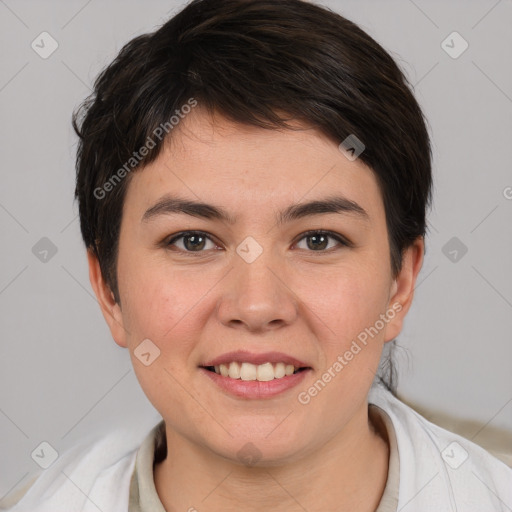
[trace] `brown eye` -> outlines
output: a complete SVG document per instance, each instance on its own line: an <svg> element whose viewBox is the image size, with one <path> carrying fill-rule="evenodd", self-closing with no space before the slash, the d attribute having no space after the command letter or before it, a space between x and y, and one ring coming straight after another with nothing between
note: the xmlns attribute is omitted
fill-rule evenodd
<svg viewBox="0 0 512 512"><path fill-rule="evenodd" d="M336 247L336 245L349 246L349 243L340 236L334 233L326 231L312 231L305 234L299 241L306 240L306 249L315 252L324 252L329 249ZM337 242L337 245L336 243L329 245L329 240L333 240Z"/></svg>
<svg viewBox="0 0 512 512"><path fill-rule="evenodd" d="M213 248L216 246L211 239L205 233L201 232L183 232L168 241L167 245L176 247L182 251L189 252L202 252L209 241L213 246L208 248ZM176 242L181 241L180 244Z"/></svg>

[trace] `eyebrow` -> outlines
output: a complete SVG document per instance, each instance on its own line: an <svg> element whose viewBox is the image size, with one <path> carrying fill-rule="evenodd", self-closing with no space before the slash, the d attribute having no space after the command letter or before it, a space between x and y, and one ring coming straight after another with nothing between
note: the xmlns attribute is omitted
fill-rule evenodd
<svg viewBox="0 0 512 512"><path fill-rule="evenodd" d="M141 222L147 222L160 216L172 214L184 214L200 218L218 220L232 224L236 224L236 218L231 215L223 208L202 202L195 201L169 195L165 195L155 204L146 210L142 217ZM299 203L290 206L278 213L277 220L278 225L309 216L320 214L341 213L354 214L365 221L369 220L369 215L359 204L342 196L331 196L324 199L311 201L306 203Z"/></svg>

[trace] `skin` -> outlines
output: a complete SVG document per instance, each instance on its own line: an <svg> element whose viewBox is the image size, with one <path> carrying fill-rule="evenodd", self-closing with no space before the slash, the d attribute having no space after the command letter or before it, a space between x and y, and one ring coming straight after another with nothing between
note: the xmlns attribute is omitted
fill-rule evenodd
<svg viewBox="0 0 512 512"><path fill-rule="evenodd" d="M240 510L309 511L375 511L387 480L389 450L385 431L376 418L369 417L367 396L379 363L383 345L397 336L410 305L425 249L421 237L404 254L401 272L393 279L383 201L373 172L358 159L349 162L334 143L316 130L297 124L302 130L268 130L236 124L219 115L211 116L196 106L173 133L173 138L156 160L131 176L123 209L117 270L121 303L116 304L92 252L88 254L91 283L116 344L129 349L135 372L144 392L165 421L169 456L154 468L155 487L166 510L236 511ZM280 351L296 357L314 368L300 385L271 399L249 400L226 395L197 366L228 351L240 349L253 352ZM297 394L308 389L350 346L352 341L397 302L402 309L306 406L298 401ZM220 206L237 218L235 224L174 213L143 222L141 218L166 192ZM359 204L368 214L367 220L353 213L318 214L277 225L276 213L292 204L329 197L334 191ZM329 230L348 238L353 246L345 246L330 237L328 246L311 245L302 233L317 229ZM213 238L198 249L181 237L172 247L164 243L185 229L203 231ZM143 339L150 339L162 351L154 362L146 367L133 353ZM235 250L248 235L254 238L264 251L253 263L247 263ZM245 466L236 453L250 441L262 457L254 464Z"/></svg>

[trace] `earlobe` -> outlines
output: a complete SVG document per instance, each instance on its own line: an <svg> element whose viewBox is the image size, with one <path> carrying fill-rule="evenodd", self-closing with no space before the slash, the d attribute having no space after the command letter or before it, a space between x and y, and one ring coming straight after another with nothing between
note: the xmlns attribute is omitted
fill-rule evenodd
<svg viewBox="0 0 512 512"><path fill-rule="evenodd" d="M120 306L116 301L113 293L103 277L98 259L92 250L88 248L87 255L89 270L89 277L90 281L103 315L108 325L114 340L118 345L127 348L126 331L124 327L122 312Z"/></svg>
<svg viewBox="0 0 512 512"><path fill-rule="evenodd" d="M388 308L396 310L396 315L389 322L386 329L385 343L396 338L402 329L404 319L412 303L413 297L418 275L421 269L423 263L424 247L424 241L423 237L418 237L411 246L406 249L402 256L402 266L392 285Z"/></svg>

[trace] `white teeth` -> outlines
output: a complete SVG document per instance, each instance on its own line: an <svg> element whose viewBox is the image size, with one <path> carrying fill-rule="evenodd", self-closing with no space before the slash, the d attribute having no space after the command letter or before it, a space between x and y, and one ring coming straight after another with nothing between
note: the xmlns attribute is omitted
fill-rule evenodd
<svg viewBox="0 0 512 512"><path fill-rule="evenodd" d="M239 363L235 362L231 362L229 366L229 370L228 375L229 377L235 379L239 379L240 377L240 367Z"/></svg>
<svg viewBox="0 0 512 512"><path fill-rule="evenodd" d="M264 363L264 364L257 366L257 380L260 381L270 381L274 379L275 378L275 374L274 369L271 363Z"/></svg>
<svg viewBox="0 0 512 512"><path fill-rule="evenodd" d="M274 374L275 378L281 378L285 376L286 375L285 368L285 364L280 362L276 364L274 370Z"/></svg>
<svg viewBox="0 0 512 512"><path fill-rule="evenodd" d="M241 364L240 371L240 378L245 381L251 381L256 380L257 374L257 368L255 365L248 363L244 362Z"/></svg>
<svg viewBox="0 0 512 512"><path fill-rule="evenodd" d="M285 374L288 376L292 374L293 374L294 370L294 366L292 365L286 365L285 370Z"/></svg>
<svg viewBox="0 0 512 512"><path fill-rule="evenodd" d="M240 363L236 362L232 362L228 364L221 364L214 367L216 373L221 375L224 377L229 377L235 379L240 379L246 381L252 381L256 380L264 382L282 378L293 374L296 369L293 365L280 362L273 364L269 362L260 365L256 365L246 362Z"/></svg>

